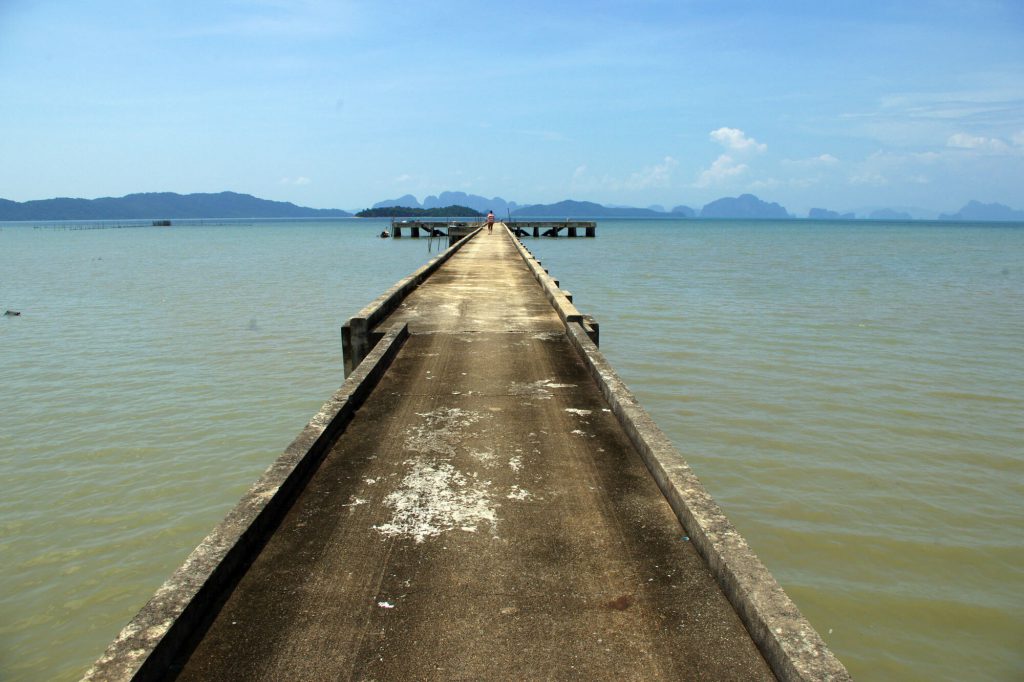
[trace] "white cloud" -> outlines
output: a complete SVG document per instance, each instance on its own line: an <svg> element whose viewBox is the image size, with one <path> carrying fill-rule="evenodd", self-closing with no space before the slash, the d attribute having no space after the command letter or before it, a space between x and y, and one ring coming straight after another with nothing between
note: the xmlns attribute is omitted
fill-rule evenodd
<svg viewBox="0 0 1024 682"><path fill-rule="evenodd" d="M805 159L785 159L781 162L783 166L790 166L798 168L816 168L831 167L840 163L838 158L828 153L825 153L818 156Z"/></svg>
<svg viewBox="0 0 1024 682"><path fill-rule="evenodd" d="M851 185L883 186L889 184L886 177L876 172L865 170L851 176L849 181Z"/></svg>
<svg viewBox="0 0 1024 682"><path fill-rule="evenodd" d="M948 147L994 153L1005 153L1011 151L1010 146L1004 141L998 138L993 138L981 136L975 136L964 133L957 133L950 136L947 141Z"/></svg>
<svg viewBox="0 0 1024 682"><path fill-rule="evenodd" d="M748 165L741 163L737 163L732 157L727 154L722 154L713 162L710 168L702 171L696 183L696 187L705 187L720 184L729 179L742 174L748 169Z"/></svg>
<svg viewBox="0 0 1024 682"><path fill-rule="evenodd" d="M971 135L967 133L957 133L950 135L946 141L946 146L958 150L968 150L977 154L994 155L1018 155L1024 152L1024 132L1019 132L1011 136L1009 141L996 137L986 137L982 135Z"/></svg>
<svg viewBox="0 0 1024 682"><path fill-rule="evenodd" d="M285 177L281 178L280 183L284 185L301 186L308 185L312 183L312 181L309 177L299 176L294 178Z"/></svg>
<svg viewBox="0 0 1024 682"><path fill-rule="evenodd" d="M585 164L581 164L574 169L571 179L570 184L572 192L590 192L602 190L610 190L617 191L622 184L606 175L601 179L592 174L589 167Z"/></svg>
<svg viewBox="0 0 1024 682"><path fill-rule="evenodd" d="M408 174L401 174L394 179L395 184L402 184L407 182L411 180L412 176Z"/></svg>
<svg viewBox="0 0 1024 682"><path fill-rule="evenodd" d="M678 161L667 155L661 163L645 168L641 171L632 173L628 181L625 183L627 188L632 189L644 189L654 187L667 187L670 182L673 169L678 165Z"/></svg>
<svg viewBox="0 0 1024 682"><path fill-rule="evenodd" d="M751 151L761 153L767 151L767 144L758 143L753 137L747 137L743 131L735 128L722 127L711 132L710 135L711 139L723 145L726 149L743 152Z"/></svg>
<svg viewBox="0 0 1024 682"><path fill-rule="evenodd" d="M773 189L779 187L781 183L777 180L772 178L760 180L755 181L750 184L750 189L758 191L768 189Z"/></svg>
<svg viewBox="0 0 1024 682"><path fill-rule="evenodd" d="M584 164L578 165L572 173L570 185L572 192L622 192L628 190L646 190L654 188L665 188L671 186L673 170L680 164L677 160L670 156L665 156L661 162L655 164L633 172L626 178L604 174L600 176L591 172L590 168Z"/></svg>

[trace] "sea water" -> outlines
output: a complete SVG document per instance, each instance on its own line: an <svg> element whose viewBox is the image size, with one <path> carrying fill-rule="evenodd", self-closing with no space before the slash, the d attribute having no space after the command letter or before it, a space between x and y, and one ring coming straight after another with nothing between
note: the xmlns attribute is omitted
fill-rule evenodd
<svg viewBox="0 0 1024 682"><path fill-rule="evenodd" d="M1024 225L856 222L602 221L596 239L525 240L534 253L601 325L601 348L695 470L749 543L856 678L884 680L1008 680L1024 676ZM0 318L0 528L0 680L76 679L342 382L339 324L430 257L425 239L380 240L381 222L345 220L83 230L0 225L0 306L23 314Z"/></svg>

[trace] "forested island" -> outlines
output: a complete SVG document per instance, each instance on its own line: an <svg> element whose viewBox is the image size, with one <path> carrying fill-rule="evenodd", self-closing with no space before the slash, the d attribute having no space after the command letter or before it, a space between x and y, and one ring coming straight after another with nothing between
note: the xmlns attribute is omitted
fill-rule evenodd
<svg viewBox="0 0 1024 682"><path fill-rule="evenodd" d="M455 205L445 207L427 208L418 208L399 206L391 206L366 209L355 214L359 218L411 217L432 217L436 218L457 217L483 217L483 214L471 208Z"/></svg>

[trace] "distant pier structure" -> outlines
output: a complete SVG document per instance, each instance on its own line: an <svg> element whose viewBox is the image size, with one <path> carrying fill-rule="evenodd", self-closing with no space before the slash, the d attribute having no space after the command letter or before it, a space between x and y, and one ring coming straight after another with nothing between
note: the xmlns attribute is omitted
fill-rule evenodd
<svg viewBox="0 0 1024 682"><path fill-rule="evenodd" d="M390 236L396 238L402 238L404 231L406 235L416 238L423 236L431 237L448 236L452 238L462 238L481 226L480 222L445 220L391 219Z"/></svg>
<svg viewBox="0 0 1024 682"><path fill-rule="evenodd" d="M410 219L404 220L392 219L389 236L397 238L403 237L403 233L414 238L425 236L448 236L451 244L485 224L480 222ZM515 236L551 237L566 236L573 238L580 236L592 238L596 236L596 221L578 221L566 219L561 221L507 220L503 222Z"/></svg>
<svg viewBox="0 0 1024 682"><path fill-rule="evenodd" d="M565 230L566 236L573 238L579 236L592 238L596 236L596 222L590 221L576 221L567 219L563 221L551 221L513 220L504 222L516 236L549 237L557 237L561 235L561 231Z"/></svg>

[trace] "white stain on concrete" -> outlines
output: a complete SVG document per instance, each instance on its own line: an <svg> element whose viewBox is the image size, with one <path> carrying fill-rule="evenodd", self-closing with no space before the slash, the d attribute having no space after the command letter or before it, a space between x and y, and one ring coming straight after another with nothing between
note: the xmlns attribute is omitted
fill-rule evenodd
<svg viewBox="0 0 1024 682"><path fill-rule="evenodd" d="M486 465L490 465L493 461L495 457L494 453L490 451L481 451L479 452L472 452L471 455L477 460L482 463Z"/></svg>
<svg viewBox="0 0 1024 682"><path fill-rule="evenodd" d="M521 488L517 485L513 485L507 495L507 499L521 501L529 499L532 495L526 490Z"/></svg>
<svg viewBox="0 0 1024 682"><path fill-rule="evenodd" d="M481 524L488 524L493 528L497 522L496 512L491 501L490 482L467 477L449 463L408 459L405 464L412 468L402 481L400 488L386 497L384 501L393 511L391 522L373 527L385 536L410 538L421 544L426 539L456 529L473 532Z"/></svg>
<svg viewBox="0 0 1024 682"><path fill-rule="evenodd" d="M510 469L514 472L518 473L521 469L522 465L521 457L515 456L509 459L508 465Z"/></svg>
<svg viewBox="0 0 1024 682"><path fill-rule="evenodd" d="M542 400L551 399L553 389L572 388L577 385L571 384L558 383L551 379L544 379L530 383L522 383L514 382L510 385L509 394L519 396L528 396Z"/></svg>
<svg viewBox="0 0 1024 682"><path fill-rule="evenodd" d="M424 421L410 429L407 433L404 445L407 450L428 454L454 455L457 446L468 427L480 420L484 416L479 413L458 408L440 408L427 413L416 413Z"/></svg>
<svg viewBox="0 0 1024 682"><path fill-rule="evenodd" d="M570 408L565 408L564 411L579 416L587 416L593 413L591 410L584 409Z"/></svg>

